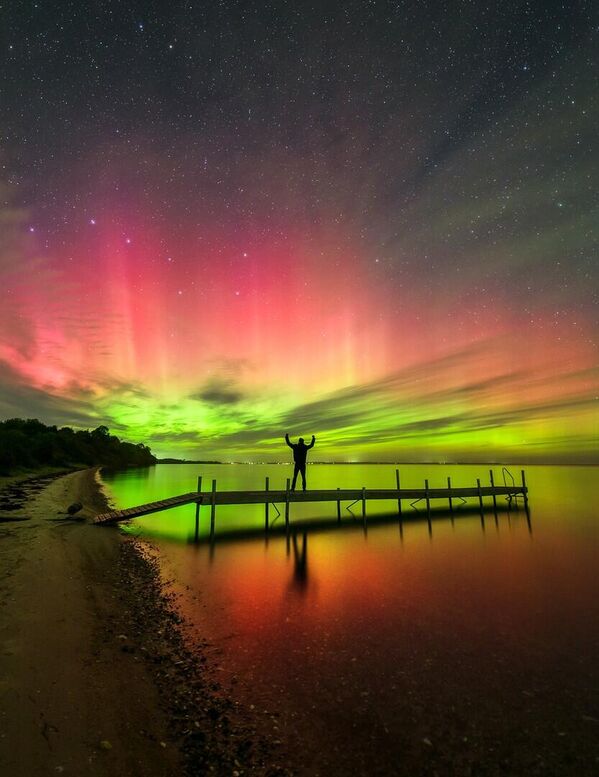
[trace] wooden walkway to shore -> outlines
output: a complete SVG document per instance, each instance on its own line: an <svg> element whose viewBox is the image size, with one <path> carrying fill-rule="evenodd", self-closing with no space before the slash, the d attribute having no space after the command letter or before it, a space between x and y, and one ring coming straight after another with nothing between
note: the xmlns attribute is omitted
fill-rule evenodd
<svg viewBox="0 0 599 777"><path fill-rule="evenodd" d="M474 487L453 487L449 476L446 488L430 488L428 479L424 481L424 488L401 488L399 470L396 470L396 487L385 489L360 488L356 489L334 489L298 491L291 490L288 478L285 490L270 490L267 477L264 491L217 491L216 480L212 480L212 491L202 491L202 478L198 477L198 490L122 510L116 510L95 516L94 523L101 524L116 523L189 504L196 504L196 536L199 530L200 505L211 506L210 535L214 537L215 527L216 507L220 505L240 505L263 504L265 508L265 530L269 530L269 505L281 504L285 504L285 525L289 526L291 503L336 502L337 520L341 521L341 502L351 502L350 506L361 502L362 517L366 519L366 501L378 500L397 501L398 516L402 515L402 501L408 501L411 506L420 501L426 502L427 517L430 517L431 500L446 500L450 512L454 512L454 499L464 501L469 498L477 498L482 514L484 497L491 497L494 511L498 511L497 497L507 497L507 508L513 499L523 496L524 506L528 509L528 492L524 470L521 471L522 485L495 485L493 471L489 471L490 485L482 485L478 478Z"/></svg>

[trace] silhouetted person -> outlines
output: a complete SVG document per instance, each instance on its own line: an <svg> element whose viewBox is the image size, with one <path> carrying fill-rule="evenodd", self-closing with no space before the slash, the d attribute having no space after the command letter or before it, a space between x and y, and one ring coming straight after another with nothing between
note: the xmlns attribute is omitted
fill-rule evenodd
<svg viewBox="0 0 599 777"><path fill-rule="evenodd" d="M305 492L306 488L306 459L308 450L314 446L315 442L315 438L313 434L310 445L306 445L303 438L300 437L298 443L294 444L290 442L288 433L285 437L286 444L293 450L294 464L294 473L291 490L295 490L298 473L300 473L302 477L302 487Z"/></svg>

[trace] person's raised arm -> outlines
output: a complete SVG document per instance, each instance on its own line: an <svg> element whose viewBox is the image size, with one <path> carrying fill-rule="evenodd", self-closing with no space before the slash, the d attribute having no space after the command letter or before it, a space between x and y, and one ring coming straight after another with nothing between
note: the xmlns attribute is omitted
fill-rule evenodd
<svg viewBox="0 0 599 777"><path fill-rule="evenodd" d="M315 437L316 436L312 435L311 443L306 447L308 448L312 448L314 446L315 442Z"/></svg>
<svg viewBox="0 0 599 777"><path fill-rule="evenodd" d="M293 448L293 446L290 441L288 433L286 433L285 438L286 444L291 448Z"/></svg>

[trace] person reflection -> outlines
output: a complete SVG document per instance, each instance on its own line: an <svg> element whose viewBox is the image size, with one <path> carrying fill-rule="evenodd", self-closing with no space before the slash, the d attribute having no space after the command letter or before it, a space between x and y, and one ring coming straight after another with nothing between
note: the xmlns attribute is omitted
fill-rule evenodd
<svg viewBox="0 0 599 777"><path fill-rule="evenodd" d="M293 533L292 538L294 565L293 577L291 582L291 586L298 591L304 593L308 584L307 546L307 534L304 530L302 534L301 550L300 550L296 531Z"/></svg>

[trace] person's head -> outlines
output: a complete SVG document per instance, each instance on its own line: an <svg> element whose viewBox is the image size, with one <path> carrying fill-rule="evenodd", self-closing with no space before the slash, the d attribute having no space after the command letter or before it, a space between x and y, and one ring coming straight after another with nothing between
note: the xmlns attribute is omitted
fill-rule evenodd
<svg viewBox="0 0 599 777"><path fill-rule="evenodd" d="M304 438L300 437L299 439L299 443L303 444L304 442Z"/></svg>

